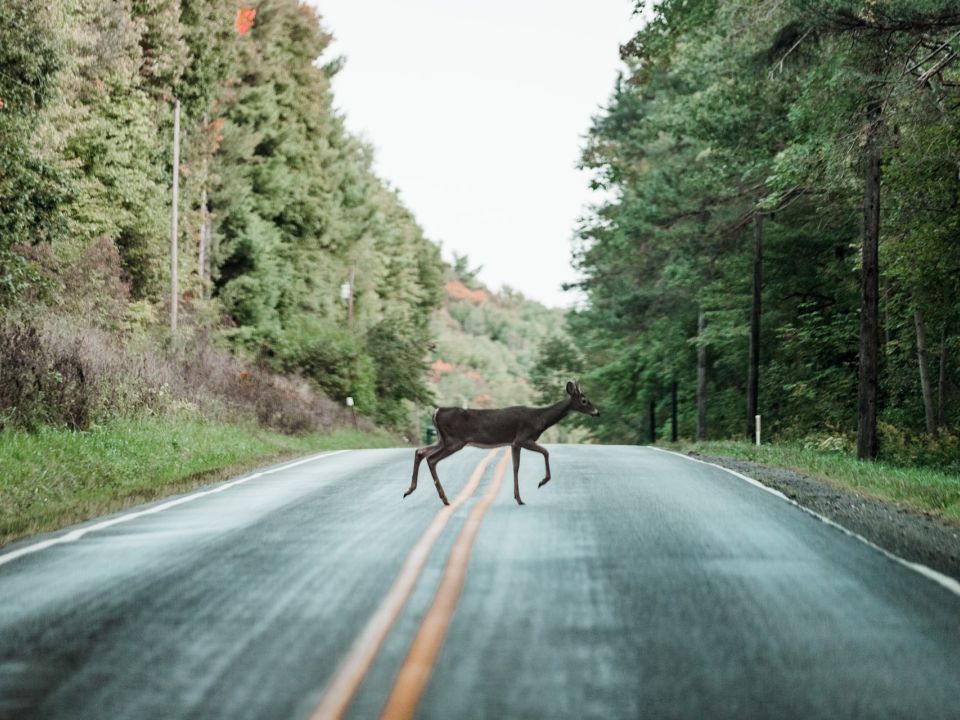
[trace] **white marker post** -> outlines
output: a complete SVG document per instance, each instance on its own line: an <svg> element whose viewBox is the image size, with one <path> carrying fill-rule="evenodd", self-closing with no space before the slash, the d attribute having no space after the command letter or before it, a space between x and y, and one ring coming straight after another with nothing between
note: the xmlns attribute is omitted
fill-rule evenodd
<svg viewBox="0 0 960 720"><path fill-rule="evenodd" d="M355 430L358 429L358 424L355 406L354 405L354 400L352 396L346 396L346 406L351 408L354 422Z"/></svg>
<svg viewBox="0 0 960 720"><path fill-rule="evenodd" d="M755 417L755 437L756 445L760 447L761 441L761 415L757 414Z"/></svg>

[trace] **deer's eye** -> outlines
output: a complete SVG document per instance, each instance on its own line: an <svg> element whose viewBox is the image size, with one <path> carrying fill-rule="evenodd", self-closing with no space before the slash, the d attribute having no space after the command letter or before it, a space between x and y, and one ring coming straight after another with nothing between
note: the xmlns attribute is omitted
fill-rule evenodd
<svg viewBox="0 0 960 720"><path fill-rule="evenodd" d="M581 398L581 402L582 404L586 404L587 403L587 399L585 398Z"/></svg>

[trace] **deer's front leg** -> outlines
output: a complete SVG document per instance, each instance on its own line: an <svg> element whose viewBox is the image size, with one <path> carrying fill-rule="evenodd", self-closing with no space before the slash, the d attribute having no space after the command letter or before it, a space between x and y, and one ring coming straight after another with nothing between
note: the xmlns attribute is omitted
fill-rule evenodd
<svg viewBox="0 0 960 720"><path fill-rule="evenodd" d="M436 451L430 454L427 458L428 467L434 480L438 494L442 502L446 505L450 504L441 485L436 469L436 464L441 460L458 451L464 447L466 443L460 442L456 442L448 445L443 445Z"/></svg>
<svg viewBox="0 0 960 720"><path fill-rule="evenodd" d="M417 488L419 466L426 457L438 451L442 446L442 440L434 445L420 448L415 451L415 460L411 485L407 491L403 495L404 499Z"/></svg>
<svg viewBox="0 0 960 720"><path fill-rule="evenodd" d="M549 453L545 448L533 441L527 441L521 444L522 448L537 452L543 455L545 463L545 470L546 474L544 479L538 484L538 488L543 486L551 479L551 475L549 463Z"/></svg>
<svg viewBox="0 0 960 720"><path fill-rule="evenodd" d="M512 448L513 466L514 478L514 496L518 505L524 505L519 492L519 469L521 449L520 445L513 445Z"/></svg>

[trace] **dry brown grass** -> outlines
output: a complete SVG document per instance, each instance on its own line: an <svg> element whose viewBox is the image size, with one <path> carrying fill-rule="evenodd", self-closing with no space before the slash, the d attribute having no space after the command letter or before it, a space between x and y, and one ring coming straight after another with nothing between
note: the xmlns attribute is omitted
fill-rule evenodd
<svg viewBox="0 0 960 720"><path fill-rule="evenodd" d="M79 431L110 417L169 412L230 422L250 422L289 433L328 431L353 422L353 416L302 378L279 375L264 367L245 363L224 349L217 348L205 333L189 333L177 343L165 343L147 336L131 337L90 326L78 327L76 321L50 316L38 320L9 317L0 321L0 426L31 429L44 425L65 426Z"/></svg>

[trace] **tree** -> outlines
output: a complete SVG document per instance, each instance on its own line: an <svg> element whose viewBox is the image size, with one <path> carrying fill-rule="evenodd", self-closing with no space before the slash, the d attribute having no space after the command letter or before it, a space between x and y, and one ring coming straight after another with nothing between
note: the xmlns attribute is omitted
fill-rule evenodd
<svg viewBox="0 0 960 720"><path fill-rule="evenodd" d="M62 238L68 230L59 209L71 191L69 183L57 167L44 156L35 136L43 111L55 100L57 76L65 61L64 38L57 25L61 15L50 5L39 6L27 0L12 0L4 6L4 20L0 27L0 307L14 303L28 288L40 282L39 275L25 256L14 248Z"/></svg>
<svg viewBox="0 0 960 720"><path fill-rule="evenodd" d="M389 423L403 416L403 403L424 398L424 354L430 318L441 297L443 265L438 248L428 240L398 195L373 173L371 148L350 135L334 109L330 80L343 60L318 64L331 40L312 8L293 0L259 3L241 35L236 26L237 4L226 0L131 0L127 3L72 0L41 5L14 0L0 29L0 305L37 299L39 292L95 322L126 328L126 315L149 319L167 299L171 163L170 142L174 98L181 100L183 128L179 249L199 237L201 224L212 224L209 281L199 270L199 246L179 253L178 273L187 280L177 301L191 322L222 331L236 351L291 372L307 374L334 397L353 395L361 409ZM356 320L347 328L338 289L350 274L357 276L352 295Z"/></svg>
<svg viewBox="0 0 960 720"><path fill-rule="evenodd" d="M709 394L712 435L741 434L744 397L751 416L761 410L771 433L853 432L859 425L862 457L877 455L876 419L922 427L924 403L918 391L914 312L929 316L944 349L956 324L956 253L949 251L946 238L955 232L958 175L955 37L960 18L948 3L822 1L702 3L658 2L650 23L622 48L629 67L603 113L595 117L583 155L583 166L594 171L593 186L607 190L607 198L581 226L575 258L589 302L570 318L571 335L619 409L597 419L601 438L634 440L649 409L646 396L676 379L680 393L699 401L680 405L679 428L703 436L706 422L705 399ZM763 282L752 282L750 268L761 267L747 228L762 229ZM879 195L881 169L884 177L883 207ZM653 414L665 417L659 399Z"/></svg>

